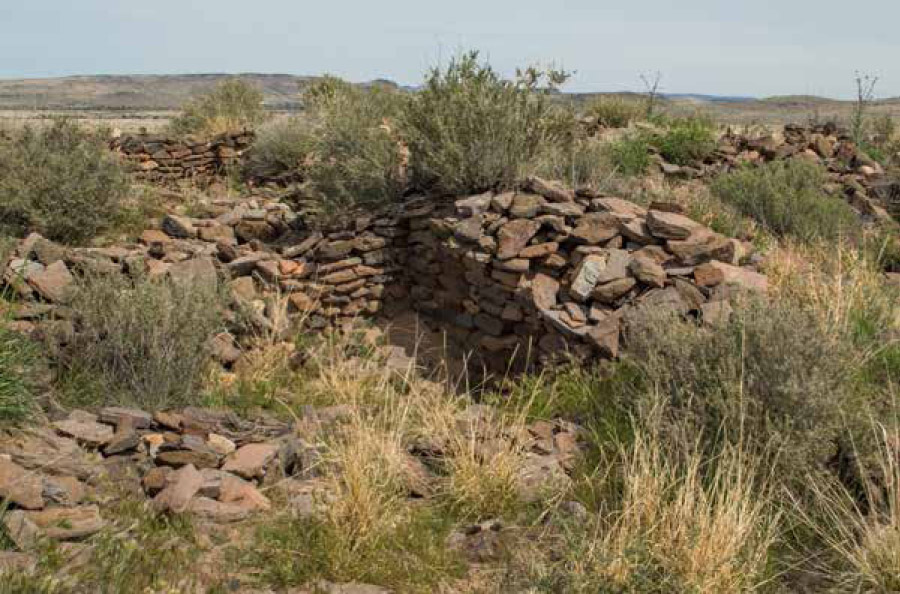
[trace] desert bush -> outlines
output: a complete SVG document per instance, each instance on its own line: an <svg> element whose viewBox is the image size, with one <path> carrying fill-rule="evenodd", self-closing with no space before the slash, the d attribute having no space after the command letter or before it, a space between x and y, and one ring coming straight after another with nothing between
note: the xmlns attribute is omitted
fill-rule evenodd
<svg viewBox="0 0 900 594"><path fill-rule="evenodd" d="M190 101L182 107L182 113L172 119L169 125L171 131L176 134L198 134L211 135L255 127L265 119L265 111L263 107L263 93L252 85L238 78L232 78L220 82L213 90Z"/></svg>
<svg viewBox="0 0 900 594"><path fill-rule="evenodd" d="M155 409L189 403L205 373L210 359L210 339L222 324L222 297L215 289L199 284L141 278L134 280L117 276L98 276L85 278L73 293L72 306L80 326L80 332L65 361L64 385L70 380L70 390L85 381L88 394L69 393L72 398L98 400L105 404L120 403Z"/></svg>
<svg viewBox="0 0 900 594"><path fill-rule="evenodd" d="M646 113L646 106L636 100L612 96L614 97L600 97L589 102L584 111L584 115L601 126L609 128L625 128L633 121L637 120Z"/></svg>
<svg viewBox="0 0 900 594"><path fill-rule="evenodd" d="M702 117L685 117L671 120L667 122L663 131L650 135L650 141L657 149L666 161L679 165L689 165L703 160L712 154L716 147L716 141L715 128L712 122Z"/></svg>
<svg viewBox="0 0 900 594"><path fill-rule="evenodd" d="M824 444L833 444L860 420L865 404L853 387L854 373L861 368L863 360L846 334L823 322L812 309L783 302L751 302L737 309L728 323L711 329L658 312L643 311L632 319L628 331L629 358L643 375L642 397L652 402L662 398L672 427L682 432L686 426L723 442L745 441L757 451L780 451L779 460L795 469L823 468L824 458L833 451Z"/></svg>
<svg viewBox="0 0 900 594"><path fill-rule="evenodd" d="M364 89L331 77L326 77L305 90L305 103L313 131L311 156L302 170L326 209L336 211L359 204L383 203L398 199L406 183L404 149L395 130L395 120L402 106L403 98L395 91L377 86Z"/></svg>
<svg viewBox="0 0 900 594"><path fill-rule="evenodd" d="M261 125L257 130L255 141L244 163L244 176L251 178L257 177L264 178L291 172L300 173L314 149L315 139L310 119L302 116L293 116L289 117L273 119Z"/></svg>
<svg viewBox="0 0 900 594"><path fill-rule="evenodd" d="M127 179L122 167L107 148L102 133L85 131L69 120L58 119L49 126L40 128L25 127L8 142L0 142L0 231L21 235L34 230L51 239L67 243L82 243L115 225L123 214L123 201L128 188Z"/></svg>
<svg viewBox="0 0 900 594"><path fill-rule="evenodd" d="M757 167L748 167L719 176L712 182L711 189L722 201L733 206L754 219L771 232L779 236L790 235L805 240L819 238L835 240L842 236L854 236L858 234L860 223L851 208L840 197L827 194L823 188L827 180L824 168L817 164L795 159L768 163Z"/></svg>
<svg viewBox="0 0 900 594"><path fill-rule="evenodd" d="M626 176L637 176L643 174L650 165L649 143L644 135L631 135L612 142L606 148L606 158L617 171Z"/></svg>
<svg viewBox="0 0 900 594"><path fill-rule="evenodd" d="M486 63L481 63L476 51L451 60L446 68L434 68L427 75L423 89L415 94L404 111L402 119L402 130L410 151L410 170L412 181L419 188L457 195L499 187L511 187L536 158L543 144L558 141L547 122L552 109L542 84L552 87L564 81L565 75L556 71L545 72L532 68L520 73L515 81L505 80Z"/></svg>

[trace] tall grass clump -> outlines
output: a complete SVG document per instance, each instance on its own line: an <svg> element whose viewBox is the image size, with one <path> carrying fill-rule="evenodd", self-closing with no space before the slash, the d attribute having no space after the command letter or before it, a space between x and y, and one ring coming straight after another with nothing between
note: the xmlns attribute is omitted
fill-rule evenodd
<svg viewBox="0 0 900 594"><path fill-rule="evenodd" d="M403 115L403 134L410 151L410 178L416 187L442 193L457 195L513 185L528 166L532 164L545 144L558 141L548 119L552 107L546 90L562 83L566 75L557 71L544 72L534 68L520 72L515 80L506 80L488 64L480 62L478 52L471 52L451 60L446 68L433 68L427 75L423 89L412 98Z"/></svg>
<svg viewBox="0 0 900 594"><path fill-rule="evenodd" d="M110 152L101 133L85 131L70 120L58 119L48 126L39 128L27 126L7 141L0 141L0 231L17 235L35 231L53 240L73 244L83 243L117 224L123 213L123 204L128 188L126 175L120 164Z"/></svg>
<svg viewBox="0 0 900 594"><path fill-rule="evenodd" d="M733 206L755 220L772 233L781 236L789 235L804 240L820 239L835 240L843 236L856 236L859 232L859 219L845 201L837 196L829 195L824 189L827 179L826 170L820 165L796 159L772 162L756 167L749 167L718 176L711 184L712 192L724 202Z"/></svg>
<svg viewBox="0 0 900 594"><path fill-rule="evenodd" d="M74 293L72 304L80 330L64 361L63 381L74 399L100 400L106 404L119 403L154 409L190 403L207 369L210 356L210 340L222 324L222 298L216 289L199 284L140 278L134 281L114 275L84 278ZM78 392L78 387L86 387L87 394Z"/></svg>
<svg viewBox="0 0 900 594"><path fill-rule="evenodd" d="M835 591L860 592L900 592L900 435L896 428L873 422L872 427L876 443L875 454L865 463L858 454L851 457L857 467L849 469L858 479L854 484L834 480L828 481L809 479L815 495L812 504L797 504L796 511L824 549L813 557L813 570L835 587Z"/></svg>
<svg viewBox="0 0 900 594"><path fill-rule="evenodd" d="M701 117L689 117L676 119L666 122L664 130L651 135L651 142L666 161L679 165L689 165L702 161L713 153L716 147L716 137L715 128L711 120Z"/></svg>
<svg viewBox="0 0 900 594"><path fill-rule="evenodd" d="M2 317L0 317L0 424L17 422L27 418L35 408L34 379L38 356L36 347L20 335L4 327Z"/></svg>
<svg viewBox="0 0 900 594"><path fill-rule="evenodd" d="M613 474L597 480L615 480L618 496L610 509L601 510L564 529L565 547L555 561L532 568L533 583L548 585L539 591L566 592L690 592L706 594L754 592L770 579L768 573L769 559L778 540L780 517L773 509L771 484L760 476L756 463L741 448L728 448L710 462L697 447L675 446L662 436L636 427L634 443L620 447Z"/></svg>
<svg viewBox="0 0 900 594"><path fill-rule="evenodd" d="M182 113L172 119L169 125L171 131L176 134L195 134L212 135L255 127L264 121L263 92L251 84L238 78L231 78L221 82L212 90L191 100L183 106Z"/></svg>

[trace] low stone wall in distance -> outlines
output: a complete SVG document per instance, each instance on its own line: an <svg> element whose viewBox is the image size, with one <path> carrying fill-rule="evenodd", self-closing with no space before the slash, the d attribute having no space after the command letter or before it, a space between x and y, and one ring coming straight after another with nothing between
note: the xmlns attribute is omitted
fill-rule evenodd
<svg viewBox="0 0 900 594"><path fill-rule="evenodd" d="M238 164L241 158L254 142L255 134L251 130L221 134L209 139L205 139L189 136L181 138L143 134L122 136L112 140L110 147L131 164L137 177L150 181L166 181L190 178L206 178L227 172L229 168Z"/></svg>

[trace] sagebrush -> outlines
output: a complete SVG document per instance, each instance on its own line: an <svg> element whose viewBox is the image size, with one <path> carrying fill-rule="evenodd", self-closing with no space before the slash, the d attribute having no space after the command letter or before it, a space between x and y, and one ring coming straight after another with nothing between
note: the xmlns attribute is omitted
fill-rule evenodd
<svg viewBox="0 0 900 594"><path fill-rule="evenodd" d="M0 140L0 231L20 236L35 231L52 240L73 244L84 243L116 225L123 216L128 184L126 175L121 165L108 149L103 132L87 131L69 120L59 119L45 127L26 127L7 141Z"/></svg>
<svg viewBox="0 0 900 594"><path fill-rule="evenodd" d="M480 61L476 51L453 59L445 68L433 68L426 77L424 86L411 100L403 115L403 133L410 150L410 178L416 187L454 195L477 192L500 187L511 187L534 161L545 143L559 142L547 120L552 110L544 85L552 87L561 83L566 76L556 71L545 72L532 68L525 71L514 81L506 80L488 64Z"/></svg>
<svg viewBox="0 0 900 594"><path fill-rule="evenodd" d="M217 290L199 283L183 283L160 279L139 278L134 280L116 275L87 277L80 283L72 298L72 306L80 327L77 341L69 348L65 363L67 379L76 385L87 382L88 399L107 403L125 403L151 409L188 404L194 397L210 361L210 342L214 334L222 325L223 298Z"/></svg>
<svg viewBox="0 0 900 594"><path fill-rule="evenodd" d="M841 237L856 236L860 230L859 218L841 197L828 194L825 190L828 175L821 165L797 159L775 161L755 167L748 167L719 176L711 184L712 192L724 202L736 208L745 215L751 217L772 233L781 236L790 235L806 241L817 239L837 240Z"/></svg>

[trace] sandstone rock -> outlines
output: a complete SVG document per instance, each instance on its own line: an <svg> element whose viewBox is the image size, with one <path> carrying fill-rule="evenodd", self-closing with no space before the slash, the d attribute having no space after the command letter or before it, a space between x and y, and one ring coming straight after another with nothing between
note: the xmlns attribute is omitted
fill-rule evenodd
<svg viewBox="0 0 900 594"><path fill-rule="evenodd" d="M584 258L576 270L575 275L569 290L572 297L579 301L586 301L591 292L594 288L600 276L606 268L606 259L602 256L591 254Z"/></svg>
<svg viewBox="0 0 900 594"><path fill-rule="evenodd" d="M121 423L102 451L107 456L118 454L136 449L140 442L140 436L131 426L126 423Z"/></svg>
<svg viewBox="0 0 900 594"><path fill-rule="evenodd" d="M201 240L213 243L217 243L221 242L227 245L237 245L237 239L233 228L226 225L214 225L216 226L202 227L198 228L198 235Z"/></svg>
<svg viewBox="0 0 900 594"><path fill-rule="evenodd" d="M479 214L462 220L453 227L454 236L462 241L476 244L483 234L483 216Z"/></svg>
<svg viewBox="0 0 900 594"><path fill-rule="evenodd" d="M493 196L491 200L491 208L497 212L504 214L511 206L516 194L513 192L505 192Z"/></svg>
<svg viewBox="0 0 900 594"><path fill-rule="evenodd" d="M527 246L518 252L518 258L526 259L539 258L544 257L557 252L559 248L559 243L555 242L548 242Z"/></svg>
<svg viewBox="0 0 900 594"><path fill-rule="evenodd" d="M68 476L46 476L43 481L43 494L45 498L49 503L69 507L76 505L82 501L88 493L84 484L74 477Z"/></svg>
<svg viewBox="0 0 900 594"><path fill-rule="evenodd" d="M575 194L561 183L557 181L551 181L535 176L528 179L528 185L533 192L542 196L552 202L575 202Z"/></svg>
<svg viewBox="0 0 900 594"><path fill-rule="evenodd" d="M54 540L75 540L87 537L100 531L106 524L100 515L98 505L87 505L82 507L64 508L51 508L40 511L25 512L28 522L38 529L38 534Z"/></svg>
<svg viewBox="0 0 900 594"><path fill-rule="evenodd" d="M619 235L619 229L620 225L619 220L609 213L589 213L578 220L577 225L572 232L572 237L578 241L590 245L596 245L600 243L605 242Z"/></svg>
<svg viewBox="0 0 900 594"><path fill-rule="evenodd" d="M540 229L540 223L532 220L521 219L517 219L504 224L497 233L498 243L497 257L504 260L516 257Z"/></svg>
<svg viewBox="0 0 900 594"><path fill-rule="evenodd" d="M632 256L629 268L632 274L641 282L650 286L659 288L663 287L667 278L666 272L660 264L646 255L640 255L636 254Z"/></svg>
<svg viewBox="0 0 900 594"><path fill-rule="evenodd" d="M556 304L560 286L559 282L551 276L541 273L537 273L531 282L531 290L532 300L535 306L539 310L545 310L553 308Z"/></svg>
<svg viewBox="0 0 900 594"><path fill-rule="evenodd" d="M625 277L602 284L596 285L590 293L591 297L602 303L613 303L626 295L634 288L637 283L635 279L630 277Z"/></svg>
<svg viewBox="0 0 900 594"><path fill-rule="evenodd" d="M195 435L184 435L176 443L166 443L161 446L156 458L158 463L176 467L191 466L198 468L216 468L219 463L219 456L205 443L203 439Z"/></svg>
<svg viewBox="0 0 900 594"><path fill-rule="evenodd" d="M227 472L231 472L243 478L250 479L263 477L267 466L277 455L278 449L277 445L266 443L253 443L242 446L227 458L221 469Z"/></svg>
<svg viewBox="0 0 900 594"><path fill-rule="evenodd" d="M96 422L96 420L76 414L79 411L74 411L72 415L68 419L53 423L54 428L60 433L74 438L78 441L86 445L93 447L99 447L104 445L113 437L113 430L110 426Z"/></svg>
<svg viewBox="0 0 900 594"><path fill-rule="evenodd" d="M153 416L146 412L135 408L117 407L104 407L99 412L99 421L117 426L126 423L136 429L142 429L149 428L153 422Z"/></svg>
<svg viewBox="0 0 900 594"><path fill-rule="evenodd" d="M218 285L218 277L216 269L212 259L205 257L200 257L175 263L169 269L168 273L173 282L185 287L190 286L194 286L210 292L214 292Z"/></svg>
<svg viewBox="0 0 900 594"><path fill-rule="evenodd" d="M596 282L601 284L607 283L627 277L629 273L629 268L631 260L631 256L628 251L620 249L610 249L606 251L606 261L603 270L598 274Z"/></svg>
<svg viewBox="0 0 900 594"><path fill-rule="evenodd" d="M229 439L221 435L214 433L209 433L207 440L207 445L220 456L225 457L232 453L236 450L236 445Z"/></svg>
<svg viewBox="0 0 900 594"><path fill-rule="evenodd" d="M531 219L535 217L541 209L545 202L543 197L533 194L516 194L512 200L509 210L509 215L513 218L518 218Z"/></svg>
<svg viewBox="0 0 900 594"><path fill-rule="evenodd" d="M589 326L584 335L603 357L614 358L618 356L620 332L620 320L614 316L609 316L597 324Z"/></svg>
<svg viewBox="0 0 900 594"><path fill-rule="evenodd" d="M234 503L245 509L252 511L266 511L271 508L271 504L268 498L263 495L254 485L242 479L232 475L226 474L222 479L218 500L224 503Z"/></svg>
<svg viewBox="0 0 900 594"><path fill-rule="evenodd" d="M170 511L174 513L183 513L187 510L192 498L197 494L203 484L203 478L201 474L192 464L188 464L173 473L167 480L168 485L153 498L153 506L158 511Z"/></svg>
<svg viewBox="0 0 900 594"><path fill-rule="evenodd" d="M464 217L469 217L486 212L489 208L491 204L492 194L491 192L481 194L472 196L462 199L456 200L454 204L459 214Z"/></svg>
<svg viewBox="0 0 900 594"><path fill-rule="evenodd" d="M169 214L164 217L161 226L163 232L174 238L192 238L197 236L197 231L191 220L185 217L178 216Z"/></svg>
<svg viewBox="0 0 900 594"><path fill-rule="evenodd" d="M30 286L42 297L50 302L59 303L67 302L74 278L63 261L59 260L51 264L42 270L28 276L27 281Z"/></svg>
<svg viewBox="0 0 900 594"><path fill-rule="evenodd" d="M681 263L688 266L696 265L712 259L731 261L735 260L735 244L722 236L712 232L702 230L684 240L669 240L666 245L669 251L676 256Z"/></svg>
<svg viewBox="0 0 900 594"><path fill-rule="evenodd" d="M540 208L540 213L543 214L554 215L564 217L578 217L584 214L584 207L574 202L550 202L548 203L544 203Z"/></svg>
<svg viewBox="0 0 900 594"><path fill-rule="evenodd" d="M0 456L0 503L7 501L19 507L32 510L44 508L42 477L33 471L29 471L24 469L5 456Z"/></svg>
<svg viewBox="0 0 900 594"><path fill-rule="evenodd" d="M683 215L670 212L650 210L647 215L646 222L651 233L656 237L664 239L681 240L686 239L696 232L704 228L702 225Z"/></svg>
<svg viewBox="0 0 900 594"><path fill-rule="evenodd" d="M765 276L749 269L734 266L714 260L694 268L694 276L698 286L711 287L723 284L755 292L764 293L768 290L768 283Z"/></svg>
<svg viewBox="0 0 900 594"><path fill-rule="evenodd" d="M619 215L620 220L623 219L627 220L637 218L644 218L647 214L647 209L629 201L617 198L599 198L592 201L592 205L599 210L610 212Z"/></svg>
<svg viewBox="0 0 900 594"><path fill-rule="evenodd" d="M202 518L219 523L227 523L240 521L248 518L253 511L236 503L227 503L218 501L207 497L198 496L191 499L186 510L193 515Z"/></svg>

